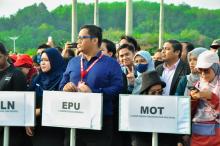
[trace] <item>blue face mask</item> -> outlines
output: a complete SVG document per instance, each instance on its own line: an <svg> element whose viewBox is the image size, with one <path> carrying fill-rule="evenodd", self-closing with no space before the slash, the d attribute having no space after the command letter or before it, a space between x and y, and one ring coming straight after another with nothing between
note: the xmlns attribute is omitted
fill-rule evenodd
<svg viewBox="0 0 220 146"><path fill-rule="evenodd" d="M148 64L137 64L136 66L136 70L140 73L142 73L146 71L148 67Z"/></svg>
<svg viewBox="0 0 220 146"><path fill-rule="evenodd" d="M39 65L41 61L41 55L39 53L36 58L37 58L36 61Z"/></svg>

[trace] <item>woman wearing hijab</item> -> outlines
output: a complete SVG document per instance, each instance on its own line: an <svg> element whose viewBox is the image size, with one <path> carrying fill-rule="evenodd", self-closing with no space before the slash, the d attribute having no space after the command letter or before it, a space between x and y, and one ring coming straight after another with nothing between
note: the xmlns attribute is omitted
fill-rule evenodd
<svg viewBox="0 0 220 146"><path fill-rule="evenodd" d="M137 52L134 57L134 60L135 68L137 72L137 78L135 79L134 86L132 93L133 94L139 94L140 92L141 87L142 83L142 74L145 72L147 72L155 70L154 63L152 58L149 52L147 51L142 51L144 50Z"/></svg>
<svg viewBox="0 0 220 146"><path fill-rule="evenodd" d="M219 58L217 54L211 51L205 51L199 55L196 67L198 70L200 77L199 81L196 83L195 88L197 89L192 90L190 93L192 100L191 99L192 107L192 127L191 146L220 146L220 118L219 120L220 110L219 102L220 96L220 71Z"/></svg>
<svg viewBox="0 0 220 146"><path fill-rule="evenodd" d="M179 83L177 87L176 94L177 95L181 96L182 95L189 96L190 92L190 89L189 91L188 87L193 86L194 86L199 79L199 74L196 68L194 67L196 67L197 59L199 55L200 54L208 49L200 47L198 48L196 48L188 53L187 59L189 64L191 73L189 75L183 76Z"/></svg>
<svg viewBox="0 0 220 146"><path fill-rule="evenodd" d="M43 51L41 55L41 60L40 65L41 71L38 76L35 77L32 82L29 88L30 91L35 91L36 93L36 115L37 123L36 127L32 128L28 127L27 129L26 127L26 133L30 136L32 136L32 140L33 146L63 146L64 144L64 129L62 128L46 127L41 126L41 116L42 102L43 90L58 90L58 87L62 77L62 75L65 69L65 63L62 57L58 51L59 50L53 49L55 48L51 48Z"/></svg>
<svg viewBox="0 0 220 146"><path fill-rule="evenodd" d="M190 95L190 90L192 89L188 87L192 87L198 82L199 78L199 74L196 68L197 59L199 55L200 54L208 49L200 47L199 48L195 48L195 49L189 52L187 58L191 73L188 75L182 77L177 87L176 94L176 95L183 96L183 95L188 96ZM190 144L190 137L187 135L186 135L179 139L181 140L184 146L189 146Z"/></svg>

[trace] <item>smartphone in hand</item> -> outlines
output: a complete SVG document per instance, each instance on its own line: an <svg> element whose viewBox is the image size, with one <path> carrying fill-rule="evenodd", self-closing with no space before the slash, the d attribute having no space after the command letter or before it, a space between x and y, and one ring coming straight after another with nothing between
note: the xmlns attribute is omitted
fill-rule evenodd
<svg viewBox="0 0 220 146"><path fill-rule="evenodd" d="M194 90L201 91L199 89L194 86L188 86L186 87L190 90Z"/></svg>
<svg viewBox="0 0 220 146"><path fill-rule="evenodd" d="M68 43L68 48L77 48L78 43L70 43L69 45Z"/></svg>

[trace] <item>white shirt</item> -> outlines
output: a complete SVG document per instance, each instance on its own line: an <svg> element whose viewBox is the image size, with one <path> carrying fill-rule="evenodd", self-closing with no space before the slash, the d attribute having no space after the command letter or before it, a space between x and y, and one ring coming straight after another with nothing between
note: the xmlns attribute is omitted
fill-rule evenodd
<svg viewBox="0 0 220 146"><path fill-rule="evenodd" d="M165 86L163 95L170 95L170 90L173 78L174 75L177 67L179 63L180 59L175 63L175 64L168 68L164 63L163 68L164 66L164 71L163 71L161 79L166 83L166 88Z"/></svg>

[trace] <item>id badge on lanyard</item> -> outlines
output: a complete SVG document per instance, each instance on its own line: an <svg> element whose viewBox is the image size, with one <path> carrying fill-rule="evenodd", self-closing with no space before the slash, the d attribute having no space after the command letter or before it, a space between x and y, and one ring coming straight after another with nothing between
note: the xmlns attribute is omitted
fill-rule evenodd
<svg viewBox="0 0 220 146"><path fill-rule="evenodd" d="M85 77L92 68L103 56L103 54L101 54L86 70L84 70L83 61L83 57L81 57L81 73L80 71L81 75L81 83Z"/></svg>

